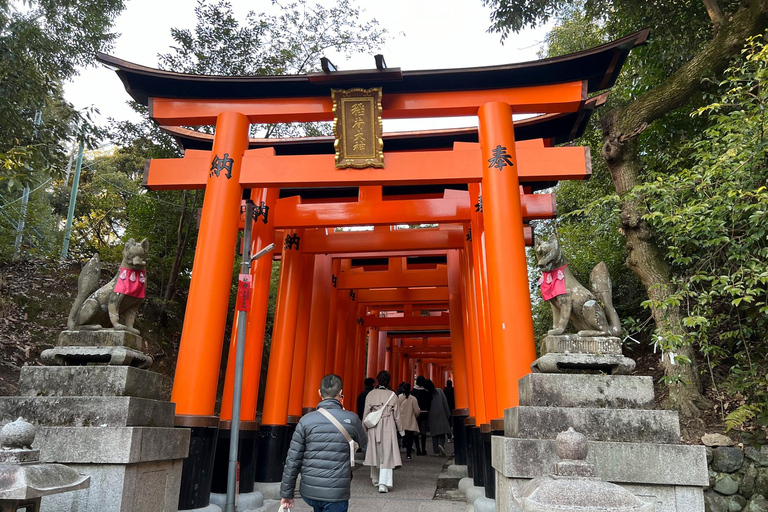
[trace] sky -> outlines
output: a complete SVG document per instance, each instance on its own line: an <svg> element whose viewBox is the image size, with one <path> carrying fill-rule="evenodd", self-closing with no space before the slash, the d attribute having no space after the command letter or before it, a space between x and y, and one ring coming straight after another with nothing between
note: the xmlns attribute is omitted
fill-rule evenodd
<svg viewBox="0 0 768 512"><path fill-rule="evenodd" d="M369 17L376 18L392 37L382 52L388 67L399 67L404 70L416 70L484 66L536 60L547 28L526 31L518 35L513 34L502 46L498 33L488 34L490 10L484 7L481 0L366 0L360 2ZM128 0L127 7L116 21L115 29L120 35L110 54L137 64L158 68L158 54L167 52L173 43L170 33L171 28L193 28L195 23L194 8L196 0ZM108 118L138 120L137 115L125 104L129 98L115 72L98 65L82 70L77 78L65 86L65 97L79 109L93 106L101 112L98 118L103 122ZM396 131L436 127L473 126L477 124L476 118L450 118L429 122L422 120L385 120L384 131ZM360 55L347 62L329 53L328 58L342 70L374 68L373 55ZM235 13L243 20L249 10L263 11L269 8L272 0L231 0Z"/></svg>

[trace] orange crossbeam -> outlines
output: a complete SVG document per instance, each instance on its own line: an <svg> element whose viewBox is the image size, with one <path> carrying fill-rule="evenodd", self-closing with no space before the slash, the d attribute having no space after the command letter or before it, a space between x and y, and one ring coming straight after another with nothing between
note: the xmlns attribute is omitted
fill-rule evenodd
<svg viewBox="0 0 768 512"><path fill-rule="evenodd" d="M434 229L388 230L384 231L326 232L326 229L307 229L301 241L303 253L326 254L332 254L354 252L399 251L425 250L463 248L464 236L462 226L452 225Z"/></svg>
<svg viewBox="0 0 768 512"><path fill-rule="evenodd" d="M394 303L400 304L426 302L447 302L448 295L446 287L439 288L401 288L389 290L384 289L370 290L360 290L355 293L355 301L359 303L389 304Z"/></svg>
<svg viewBox="0 0 768 512"><path fill-rule="evenodd" d="M417 224L422 223L465 223L470 221L471 210L474 208L467 194L434 199L348 202L341 203L303 204L298 196L278 199L275 210L275 228L330 227L365 225ZM553 194L524 194L521 198L523 217L526 221L551 218L556 214Z"/></svg>
<svg viewBox="0 0 768 512"><path fill-rule="evenodd" d="M334 155L289 155L275 156L273 147L245 151L242 163L240 182L244 188L299 187L327 187L338 186L447 184L480 182L482 175L482 158L479 145L474 143L456 143L453 150L435 151L391 152L385 154L385 169L335 169ZM588 178L591 174L591 159L588 147L547 147L527 141L516 145L521 182L576 180ZM187 150L182 159L152 159L145 170L145 186L153 190L198 189L205 186L213 156L209 151Z"/></svg>
<svg viewBox="0 0 768 512"><path fill-rule="evenodd" d="M382 330L387 330L391 328L398 328L411 327L415 328L426 327L444 327L449 325L449 318L447 314L440 316L419 316L397 317L368 317L364 318L364 327L377 327Z"/></svg>
<svg viewBox="0 0 768 512"><path fill-rule="evenodd" d="M387 119L464 116L476 116L480 106L488 102L499 101L513 105L513 113L523 114L575 112L582 107L587 98L587 81L576 81L568 83L488 90L387 94L382 95L382 117ZM149 115L161 125L172 126L186 125L191 126L214 124L217 116L223 112L238 112L248 117L251 123L269 123L329 121L333 120L332 101L330 96L322 97L250 99L222 99L218 100L149 98Z"/></svg>
<svg viewBox="0 0 768 512"><path fill-rule="evenodd" d="M405 270L401 271L393 270L374 272L349 273L341 272L337 286L341 289L365 289L388 288L447 286L447 272L444 266L440 268L431 270Z"/></svg>

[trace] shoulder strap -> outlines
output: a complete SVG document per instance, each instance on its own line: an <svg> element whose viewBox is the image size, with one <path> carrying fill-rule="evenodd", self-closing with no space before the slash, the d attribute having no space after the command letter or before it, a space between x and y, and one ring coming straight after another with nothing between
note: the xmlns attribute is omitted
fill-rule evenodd
<svg viewBox="0 0 768 512"><path fill-rule="evenodd" d="M327 419L333 423L336 427L344 436L348 442L352 442L352 439L349 433L343 425L334 417L326 410L322 408L318 408L317 411L324 415Z"/></svg>

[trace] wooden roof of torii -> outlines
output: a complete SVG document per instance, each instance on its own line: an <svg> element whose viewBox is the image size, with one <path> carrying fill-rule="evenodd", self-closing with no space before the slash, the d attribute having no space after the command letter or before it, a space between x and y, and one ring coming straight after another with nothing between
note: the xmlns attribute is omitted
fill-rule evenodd
<svg viewBox="0 0 768 512"><path fill-rule="evenodd" d="M313 73L302 75L229 77L185 74L153 69L100 53L97 60L115 69L130 95L138 102L147 105L151 97L209 99L231 98L235 99L290 98L330 96L330 88L386 86L386 92L392 94L478 90L532 86L586 80L588 94L607 89L614 84L619 72L631 49L646 42L650 30L644 29L614 41L578 53L541 60L503 65L468 68L418 71L402 71L398 68Z"/></svg>

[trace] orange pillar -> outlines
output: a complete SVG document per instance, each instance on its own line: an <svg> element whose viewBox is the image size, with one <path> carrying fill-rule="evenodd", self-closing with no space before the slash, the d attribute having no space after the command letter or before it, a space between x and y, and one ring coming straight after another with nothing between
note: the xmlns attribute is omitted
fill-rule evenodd
<svg viewBox="0 0 768 512"><path fill-rule="evenodd" d="M350 305L351 301L346 290L338 290L337 293L339 296L337 300L337 318L336 322L337 332L335 333L336 337L333 372L343 378L344 376L344 368L346 355L349 348L347 342L349 322ZM345 387L348 383L344 382Z"/></svg>
<svg viewBox="0 0 768 512"><path fill-rule="evenodd" d="M377 328L371 328L368 333L367 348L367 359L365 377L376 378L376 368L378 357L378 341L379 337Z"/></svg>
<svg viewBox="0 0 768 512"><path fill-rule="evenodd" d="M212 170L207 181L194 262L194 275L191 281L178 356L171 401L176 404L175 413L179 415L213 416L219 377L219 370L228 305L231 291L234 249L237 238L242 190L239 181L242 156L248 145L249 122L247 117L237 112L225 112L218 115L212 153Z"/></svg>
<svg viewBox="0 0 768 512"><path fill-rule="evenodd" d="M262 421L262 425L287 425L288 406L295 336L296 332L299 297L302 281L302 254L300 248L300 238L303 234L303 229L291 232L286 230L286 236L299 236L299 249L295 245L289 246L287 240L283 250L274 331L270 353Z"/></svg>
<svg viewBox="0 0 768 512"><path fill-rule="evenodd" d="M416 375L419 376L424 376L426 377L424 373L424 365L421 360L422 359L417 359L416 364Z"/></svg>
<svg viewBox="0 0 768 512"><path fill-rule="evenodd" d="M471 245L466 248L466 256L465 260L467 277L467 297L470 315L471 333L471 358L475 403L475 415L478 426L479 425L488 421L486 409L484 378L484 370L480 347L481 343L481 338L480 321L477 309L476 287L474 282L475 276L471 254Z"/></svg>
<svg viewBox="0 0 768 512"><path fill-rule="evenodd" d="M483 202L486 245L487 271L490 277L488 287L495 370L497 389L497 406L494 417L503 417L504 409L518 405L518 380L530 372L530 365L536 358L524 237L511 105L499 102L491 102L479 107L479 137L482 155L483 177Z"/></svg>
<svg viewBox="0 0 768 512"><path fill-rule="evenodd" d="M392 356L392 348L394 339L388 337L386 341L385 351L385 355L384 370L390 372L391 376Z"/></svg>
<svg viewBox="0 0 768 512"><path fill-rule="evenodd" d="M288 414L293 422L297 423L302 414L303 396L307 362L309 328L314 266L314 256L310 254L303 254L302 259L302 282L299 299L294 350L293 355L292 375L290 383L290 390Z"/></svg>
<svg viewBox="0 0 768 512"><path fill-rule="evenodd" d="M454 382L455 405L457 409L465 409L469 407L467 382L468 378L467 371L467 364L465 355L463 322L462 318L464 313L462 308L460 264L458 250L450 250L447 254L447 261L450 329L451 335L451 350L454 373L457 377Z"/></svg>
<svg viewBox="0 0 768 512"><path fill-rule="evenodd" d="M325 363L328 335L328 318L332 286L331 282L332 268L332 259L330 255L316 255L313 276L312 297L310 310L309 331L309 341L307 353L306 376L305 380L303 404L303 412L315 408L319 400L317 393L322 379L325 375Z"/></svg>
<svg viewBox="0 0 768 512"><path fill-rule="evenodd" d="M385 361L387 341L387 331L379 331L379 337L377 347L377 362L374 376L373 377L375 380L377 374L381 371L385 369Z"/></svg>
<svg viewBox="0 0 768 512"><path fill-rule="evenodd" d="M355 363L357 352L358 336L356 320L357 303L350 301L350 305L347 318L347 332L345 343L347 349L344 356L344 364L342 370L343 380L345 389L350 393L350 400L356 399L355 389L356 389ZM354 411L353 402L349 401L347 404Z"/></svg>
<svg viewBox="0 0 768 512"><path fill-rule="evenodd" d="M472 233L471 242L472 250L473 280L475 288L475 297L477 309L481 361L483 365L483 393L485 400L485 407L488 415L487 420L494 419L497 406L497 396L494 366L494 352L490 325L489 304L489 297L487 291L487 284L488 280L486 270L485 252L483 243L484 237L484 227L482 214L473 209L471 211L471 223ZM470 183L469 189L471 201L477 201L479 196L479 185Z"/></svg>
<svg viewBox="0 0 768 512"><path fill-rule="evenodd" d="M462 324L464 335L464 351L466 364L468 401L471 416L476 414L475 395L475 383L477 379L474 377L472 360L473 334L468 293L468 280L467 250L459 250L459 258L461 282L462 316Z"/></svg>
<svg viewBox="0 0 768 512"><path fill-rule="evenodd" d="M253 288L251 300L251 308L247 316L243 373L243 385L241 397L241 421L255 421L260 380L265 330L273 259L270 255L255 261L251 269ZM228 357L227 368L220 415L221 420L231 420L237 333L237 315L235 315ZM254 254L274 241L273 217L265 216L257 219L253 226L251 254ZM251 197L257 207L262 205L273 208L279 194L279 189L256 189L252 191ZM264 224L264 218L270 221Z"/></svg>
<svg viewBox="0 0 768 512"><path fill-rule="evenodd" d="M336 352L337 326L338 310L338 297L336 281L340 273L340 260L333 260L332 269L332 280L330 298L328 321L326 360L325 363L325 375L334 373L334 367Z"/></svg>
<svg viewBox="0 0 768 512"><path fill-rule="evenodd" d="M366 348L367 330L363 322L366 310L366 306L359 303L356 324L356 334L355 359L353 377L353 385L355 399L363 388L363 381L365 377Z"/></svg>

